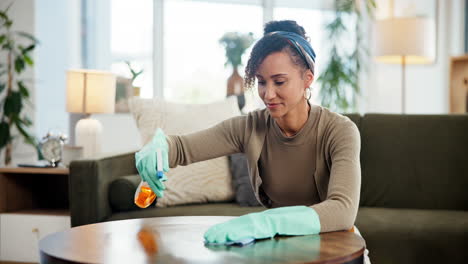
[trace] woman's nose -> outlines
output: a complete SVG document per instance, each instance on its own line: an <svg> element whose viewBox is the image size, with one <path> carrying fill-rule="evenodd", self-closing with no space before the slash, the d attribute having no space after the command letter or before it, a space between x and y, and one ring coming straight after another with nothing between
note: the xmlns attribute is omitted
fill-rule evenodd
<svg viewBox="0 0 468 264"><path fill-rule="evenodd" d="M276 92L274 88L270 85L266 85L265 90L264 99L269 100L270 100L276 97Z"/></svg>

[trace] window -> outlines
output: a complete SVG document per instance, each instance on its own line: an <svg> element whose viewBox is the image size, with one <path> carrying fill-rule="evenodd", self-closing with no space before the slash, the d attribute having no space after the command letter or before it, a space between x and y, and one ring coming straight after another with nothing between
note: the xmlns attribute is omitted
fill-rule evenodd
<svg viewBox="0 0 468 264"><path fill-rule="evenodd" d="M325 63L327 55L324 31L324 25L333 18L334 12L329 1L314 2L297 0L293 1L269 0L142 0L135 1L111 0L111 45L112 71L120 75L130 77L128 68L124 61L129 60L136 69L144 69L144 73L136 80L135 85L141 87L141 97L152 98L161 88L165 98L171 101L189 103L207 103L226 98L226 82L233 69L224 66L225 61L224 48L219 44L219 40L225 32L236 31L244 33L253 32L256 39L262 37L264 21L272 19L293 19L305 27L317 55L317 73ZM247 106L245 110L253 110L258 104L258 96L255 89L246 93ZM152 39L158 39L158 31L162 33L163 59L159 60L153 51L158 48ZM251 50L247 50L243 58L243 65L238 69L242 76ZM153 68L162 68L162 78L155 80ZM162 19L156 20L157 7L161 7ZM313 98L317 98L318 84L314 83Z"/></svg>
<svg viewBox="0 0 468 264"><path fill-rule="evenodd" d="M144 71L135 81L134 85L141 87L141 97L150 98L153 96L153 63L152 58L153 44L152 40L153 36L153 0L147 0L131 1L123 0L112 0L111 5L111 56L112 58L111 71L121 76L131 77L128 67L124 62L129 61L133 67L137 70L143 69Z"/></svg>
<svg viewBox="0 0 468 264"><path fill-rule="evenodd" d="M315 80L311 87L312 89L312 94L311 101L315 104L319 104L318 95L320 87L319 83L316 81L322 67L326 64L328 51L326 44L327 39L326 32L323 27L334 18L336 12L329 10L325 10L301 8L278 7L274 9L274 20L295 20L299 25L303 26L311 44L316 54L316 65L315 71L316 73Z"/></svg>
<svg viewBox="0 0 468 264"><path fill-rule="evenodd" d="M261 36L262 30L262 8L258 5L252 5L232 4L197 1L172 0L165 3L164 20L164 98L173 101L191 103L205 103L220 100L226 97L226 82L232 71L232 67L224 67L225 59L224 48L219 44L219 40L225 32L236 31L244 33L253 32L255 37ZM249 50L244 55L243 60L244 66L248 60ZM244 71L244 67L238 69L241 75Z"/></svg>

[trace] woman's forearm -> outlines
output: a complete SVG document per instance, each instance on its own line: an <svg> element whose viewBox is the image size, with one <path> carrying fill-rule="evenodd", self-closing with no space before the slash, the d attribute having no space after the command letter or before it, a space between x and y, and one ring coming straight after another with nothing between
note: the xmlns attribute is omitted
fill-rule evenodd
<svg viewBox="0 0 468 264"><path fill-rule="evenodd" d="M236 117L224 121L210 128L196 132L184 135L171 135L167 137L169 148L169 165L171 168L180 165L187 165L194 162L207 160L243 151L243 144L244 132L242 128L243 126L243 117Z"/></svg>

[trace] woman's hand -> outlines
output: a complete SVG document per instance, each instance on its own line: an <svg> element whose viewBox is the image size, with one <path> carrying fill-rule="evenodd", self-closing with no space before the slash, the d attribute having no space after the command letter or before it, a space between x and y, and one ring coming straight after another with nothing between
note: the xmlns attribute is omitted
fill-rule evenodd
<svg viewBox="0 0 468 264"><path fill-rule="evenodd" d="M164 133L159 127L155 133L151 141L145 145L142 149L135 154L135 159L136 167L142 180L147 182L152 190L153 190L158 197L163 197L163 190L165 190L165 186L162 182L167 180L167 176L163 173L169 171L168 160L168 144ZM162 160L162 167L161 164L158 167L158 158ZM158 157L158 153L160 153L161 157Z"/></svg>
<svg viewBox="0 0 468 264"><path fill-rule="evenodd" d="M304 206L291 206L272 209L257 213L247 214L212 227L205 233L204 237L206 243L224 243L248 238L261 239L275 236L276 234L283 235L307 235L320 233L320 221L318 216L314 209Z"/></svg>

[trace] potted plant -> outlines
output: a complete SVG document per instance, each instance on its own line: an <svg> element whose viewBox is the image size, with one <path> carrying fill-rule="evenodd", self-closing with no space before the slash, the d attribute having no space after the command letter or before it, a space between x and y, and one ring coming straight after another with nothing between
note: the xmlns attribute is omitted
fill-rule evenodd
<svg viewBox="0 0 468 264"><path fill-rule="evenodd" d="M238 32L226 32L218 42L225 47L226 61L225 66L231 65L233 69L233 73L231 75L228 79L227 84L227 96L235 95L238 96L239 108L242 109L245 104L244 89L244 84L242 76L238 73L238 69L239 65L242 65L242 56L245 52L252 44L254 41L253 33L242 34Z"/></svg>
<svg viewBox="0 0 468 264"><path fill-rule="evenodd" d="M3 57L0 61L0 106L1 110L0 123L0 151L5 149L5 165L10 165L12 156L12 141L19 135L23 137L25 142L33 146L38 152L38 140L27 130L32 124L31 119L27 116L24 110L25 103L31 104L29 91L27 87L27 80L21 78L21 74L29 67L33 67L33 61L31 54L37 43L36 38L28 33L12 30L13 20L7 15L11 5L4 10L0 10L0 53Z"/></svg>
<svg viewBox="0 0 468 264"><path fill-rule="evenodd" d="M131 80L133 91L133 95L135 96L139 96L141 88L136 86L133 84L136 78L143 73L143 69L142 69L139 71L135 71L133 67L132 67L130 62L129 61L125 61L131 74L132 75Z"/></svg>
<svg viewBox="0 0 468 264"><path fill-rule="evenodd" d="M328 38L330 45L330 53L329 60L325 66L317 80L321 85L321 89L319 95L322 105L335 111L344 112L353 112L357 111L357 98L360 94L359 77L362 67L362 62L368 54L367 48L363 41L362 18L363 13L359 5L361 1L353 0L335 0L336 17L325 27L328 32ZM345 16L355 16L355 23L353 23L355 35L350 38L354 38L354 50L348 52L340 48L341 43L347 34L351 34L352 30L348 30L349 25L345 21ZM376 7L375 0L365 0L363 4L366 8L367 13L372 17Z"/></svg>

